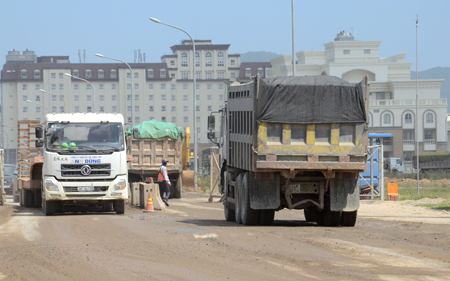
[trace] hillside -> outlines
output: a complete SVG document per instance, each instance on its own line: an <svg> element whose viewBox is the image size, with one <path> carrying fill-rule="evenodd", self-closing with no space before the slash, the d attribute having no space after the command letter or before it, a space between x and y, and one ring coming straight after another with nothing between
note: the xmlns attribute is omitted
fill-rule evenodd
<svg viewBox="0 0 450 281"><path fill-rule="evenodd" d="M450 103L450 67L435 67L430 69L422 71L419 71L418 75L418 79L444 79L446 80L442 83L441 90L441 98L445 98L449 101L447 102ZM411 71L411 80L415 80L416 78L416 73L415 71ZM448 104L448 110L450 113L450 104Z"/></svg>

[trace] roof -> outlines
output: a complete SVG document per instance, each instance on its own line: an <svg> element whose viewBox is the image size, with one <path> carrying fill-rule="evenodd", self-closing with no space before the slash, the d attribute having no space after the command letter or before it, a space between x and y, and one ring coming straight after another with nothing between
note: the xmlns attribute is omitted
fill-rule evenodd
<svg viewBox="0 0 450 281"><path fill-rule="evenodd" d="M388 133L369 133L369 138L387 138L392 137L392 134Z"/></svg>

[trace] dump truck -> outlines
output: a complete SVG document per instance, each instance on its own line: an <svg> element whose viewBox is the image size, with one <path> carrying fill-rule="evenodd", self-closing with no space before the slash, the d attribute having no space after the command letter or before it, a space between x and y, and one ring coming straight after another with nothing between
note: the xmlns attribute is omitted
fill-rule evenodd
<svg viewBox="0 0 450 281"><path fill-rule="evenodd" d="M181 176L182 170L182 158L183 134L181 129L177 128L175 124L153 120L149 121L145 121L138 125L136 125L126 132L127 140L127 153L130 159L127 164L129 183L140 182L150 182L150 177L156 182L158 171L162 163L162 159L168 159L167 168L169 178L172 184L170 198L181 198L182 194L182 180Z"/></svg>
<svg viewBox="0 0 450 281"><path fill-rule="evenodd" d="M223 197L225 219L246 225L271 225L274 219L275 212L285 208L290 209L303 209L307 221L329 226L355 226L359 204L359 190L358 173L366 171L367 163L368 129L367 121L369 84L366 76L360 83L355 85L336 77L326 76L261 78L257 76L248 83L229 85L227 92L227 100L223 108L208 117L208 138L219 147L220 172L219 189ZM220 128L216 136L215 121L217 115L220 116Z"/></svg>
<svg viewBox="0 0 450 281"><path fill-rule="evenodd" d="M52 215L56 213L63 213L66 206L101 206L103 211L109 211L113 209L118 214L123 214L125 210L125 204L128 197L127 157L124 130L124 119L121 114L105 113L63 113L59 114L47 114L42 125L34 123L40 121L19 121L22 125L26 125L28 150L19 150L19 187L21 191L21 202L26 207L41 207L45 215ZM31 135L29 131L31 127L35 127L35 142L34 149L31 145ZM33 154L29 152L34 150L42 149L42 157L40 151Z"/></svg>
<svg viewBox="0 0 450 281"><path fill-rule="evenodd" d="M419 154L419 166L420 172L446 172L450 171L450 151L441 151L437 152L423 152ZM417 156L413 156L413 160L412 161L414 169L417 169Z"/></svg>

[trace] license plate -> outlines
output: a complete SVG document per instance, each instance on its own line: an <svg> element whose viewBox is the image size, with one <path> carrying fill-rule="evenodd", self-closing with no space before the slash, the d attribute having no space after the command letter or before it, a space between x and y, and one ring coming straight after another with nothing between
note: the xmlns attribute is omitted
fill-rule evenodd
<svg viewBox="0 0 450 281"><path fill-rule="evenodd" d="M92 186L82 186L77 188L78 190L78 192L90 192L94 191L94 187Z"/></svg>

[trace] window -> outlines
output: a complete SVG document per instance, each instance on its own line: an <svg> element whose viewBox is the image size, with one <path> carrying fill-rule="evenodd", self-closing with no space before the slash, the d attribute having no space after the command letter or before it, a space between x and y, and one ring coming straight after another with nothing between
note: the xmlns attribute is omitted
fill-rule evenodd
<svg viewBox="0 0 450 281"><path fill-rule="evenodd" d="M111 89L116 89L117 85L116 87L116 84L112 84L111 87Z"/></svg>
<svg viewBox="0 0 450 281"><path fill-rule="evenodd" d="M188 88L187 84L183 84L183 89L187 89Z"/></svg>
<svg viewBox="0 0 450 281"><path fill-rule="evenodd" d="M183 80L187 80L189 76L187 72L183 72L182 74L182 78Z"/></svg>
<svg viewBox="0 0 450 281"><path fill-rule="evenodd" d="M74 84L74 90L78 90L79 88L79 84Z"/></svg>
<svg viewBox="0 0 450 281"><path fill-rule="evenodd" d="M196 118L196 122L200 122L200 116L197 116Z"/></svg>
<svg viewBox="0 0 450 281"><path fill-rule="evenodd" d="M231 72L230 77L230 78L234 78L232 79L236 78L235 72Z"/></svg>
<svg viewBox="0 0 450 281"><path fill-rule="evenodd" d="M171 72L170 75L171 78L175 78L175 73L173 72Z"/></svg>
<svg viewBox="0 0 450 281"><path fill-rule="evenodd" d="M225 73L223 72L219 72L217 73L218 77L217 75L218 79L224 79L225 75Z"/></svg>
<svg viewBox="0 0 450 281"><path fill-rule="evenodd" d="M52 101L56 101L56 95L52 95Z"/></svg>
<svg viewBox="0 0 450 281"><path fill-rule="evenodd" d="M87 90L93 89L92 88L91 84L87 84L86 87Z"/></svg>
<svg viewBox="0 0 450 281"><path fill-rule="evenodd" d="M405 116L405 124L412 124L412 115L409 113L408 112Z"/></svg>
<svg viewBox="0 0 450 281"><path fill-rule="evenodd" d="M212 111L212 106L210 105L208 105L207 109L208 111Z"/></svg>
<svg viewBox="0 0 450 281"><path fill-rule="evenodd" d="M59 111L60 113L64 113L64 107L62 106L60 106L60 110Z"/></svg>
<svg viewBox="0 0 450 281"><path fill-rule="evenodd" d="M205 78L208 80L212 79L212 72L206 72L205 74Z"/></svg>
<svg viewBox="0 0 450 281"><path fill-rule="evenodd" d="M264 77L264 73L262 68L258 68L257 70L257 74L261 77Z"/></svg>
<svg viewBox="0 0 450 281"><path fill-rule="evenodd" d="M166 70L165 69L161 69L160 72L160 78L166 78Z"/></svg>
<svg viewBox="0 0 450 281"><path fill-rule="evenodd" d="M196 52L195 55L195 65L196 67L200 66L200 56L198 52Z"/></svg>
<svg viewBox="0 0 450 281"><path fill-rule="evenodd" d="M92 75L91 70L87 69L89 70L86 70L85 74L85 78L87 79L91 79L92 77Z"/></svg>
<svg viewBox="0 0 450 281"><path fill-rule="evenodd" d="M87 101L92 101L92 96L91 95L87 95L87 97L86 95Z"/></svg>
<svg viewBox="0 0 450 281"><path fill-rule="evenodd" d="M205 56L205 66L212 66L212 56L210 52L207 52Z"/></svg>
<svg viewBox="0 0 450 281"><path fill-rule="evenodd" d="M52 106L52 112L55 113L56 111L56 106Z"/></svg>
<svg viewBox="0 0 450 281"><path fill-rule="evenodd" d="M139 84L137 83L134 84L134 89L139 89Z"/></svg>
<svg viewBox="0 0 450 281"><path fill-rule="evenodd" d="M104 79L104 72L101 68L99 71L98 69L98 78L100 79Z"/></svg>
<svg viewBox="0 0 450 281"><path fill-rule="evenodd" d="M212 95L207 95L207 100L211 100L212 99Z"/></svg>
<svg viewBox="0 0 450 281"><path fill-rule="evenodd" d="M127 106L127 111L131 111L132 109L132 107L131 106Z"/></svg>
<svg viewBox="0 0 450 281"><path fill-rule="evenodd" d="M223 84L219 84L219 89L223 89L224 87L223 88L224 85Z"/></svg>
<svg viewBox="0 0 450 281"><path fill-rule="evenodd" d="M79 101L79 95L75 95L74 98L75 101Z"/></svg>
<svg viewBox="0 0 450 281"><path fill-rule="evenodd" d="M135 123L139 124L140 122L140 117L135 117Z"/></svg>
<svg viewBox="0 0 450 281"><path fill-rule="evenodd" d="M161 95L161 100L166 100L166 95Z"/></svg>
<svg viewBox="0 0 450 281"><path fill-rule="evenodd" d="M235 65L235 60L233 59L231 60L230 61L230 65Z"/></svg>
<svg viewBox="0 0 450 281"><path fill-rule="evenodd" d="M117 71L115 70L111 70L110 74L110 78L113 79L117 79Z"/></svg>
<svg viewBox="0 0 450 281"><path fill-rule="evenodd" d="M27 90L27 84L23 84L22 86L22 90Z"/></svg>
<svg viewBox="0 0 450 281"><path fill-rule="evenodd" d="M197 127L196 130L197 134L200 134L201 130L200 131L200 127ZM199 140L199 139L198 138L198 140Z"/></svg>
<svg viewBox="0 0 450 281"><path fill-rule="evenodd" d="M200 89L200 84L196 83L196 89Z"/></svg>
<svg viewBox="0 0 450 281"><path fill-rule="evenodd" d="M161 111L166 111L166 106L162 105L164 106L161 106Z"/></svg>
<svg viewBox="0 0 450 281"><path fill-rule="evenodd" d="M99 84L99 89L102 90L104 89L104 84Z"/></svg>
<svg viewBox="0 0 450 281"><path fill-rule="evenodd" d="M104 106L100 106L100 112L104 112Z"/></svg>
<svg viewBox="0 0 450 281"><path fill-rule="evenodd" d="M184 51L181 55L181 65L182 67L186 67L188 66L187 57L187 53L185 52Z"/></svg>
<svg viewBox="0 0 450 281"><path fill-rule="evenodd" d="M23 79L27 79L27 71L25 70L21 70L21 78Z"/></svg>
<svg viewBox="0 0 450 281"><path fill-rule="evenodd" d="M176 87L176 85L175 84L171 84L171 89L173 89L173 91Z"/></svg>
<svg viewBox="0 0 450 281"><path fill-rule="evenodd" d="M172 117L171 120L172 123L176 123L176 117Z"/></svg>
<svg viewBox="0 0 450 281"><path fill-rule="evenodd" d="M127 78L131 78L131 72L127 72Z"/></svg>
<svg viewBox="0 0 450 281"><path fill-rule="evenodd" d="M171 100L174 101L175 101L176 97L175 95L171 95Z"/></svg>
<svg viewBox="0 0 450 281"><path fill-rule="evenodd" d="M153 89L153 84L149 84L149 89Z"/></svg>
<svg viewBox="0 0 450 281"><path fill-rule="evenodd" d="M183 111L188 111L188 106L183 106Z"/></svg>
<svg viewBox="0 0 450 281"><path fill-rule="evenodd" d="M223 95L219 95L219 100L223 100Z"/></svg>
<svg viewBox="0 0 450 281"><path fill-rule="evenodd" d="M196 95L196 99L197 101L200 100L200 95Z"/></svg>
<svg viewBox="0 0 450 281"><path fill-rule="evenodd" d="M131 123L132 119L133 118L129 117L127 119L128 121L126 122ZM150 120L152 120L151 118Z"/></svg>
<svg viewBox="0 0 450 281"><path fill-rule="evenodd" d="M170 60L170 64L171 66L175 66L175 61L174 60Z"/></svg>
<svg viewBox="0 0 450 281"><path fill-rule="evenodd" d="M425 140L433 140L434 138L434 131L430 130L425 130L424 132L424 136Z"/></svg>
<svg viewBox="0 0 450 281"><path fill-rule="evenodd" d="M79 71L78 70L74 70L73 72L73 76L79 78Z"/></svg>
<svg viewBox="0 0 450 281"><path fill-rule="evenodd" d="M104 101L104 95L100 95L99 98L100 101Z"/></svg>
<svg viewBox="0 0 450 281"><path fill-rule="evenodd" d="M135 112L139 112L139 106L135 106Z"/></svg>
<svg viewBox="0 0 450 281"><path fill-rule="evenodd" d="M149 95L149 100L154 100L154 96L153 95Z"/></svg>
<svg viewBox="0 0 450 281"><path fill-rule="evenodd" d="M129 82L127 85L127 89L131 89L131 84Z"/></svg>
<svg viewBox="0 0 450 281"><path fill-rule="evenodd" d="M131 95L127 95L127 101L131 100Z"/></svg>
<svg viewBox="0 0 450 281"><path fill-rule="evenodd" d="M40 89L40 84L35 84L35 89L38 90Z"/></svg>
<svg viewBox="0 0 450 281"><path fill-rule="evenodd" d="M134 99L138 101L139 99L139 95L135 95L134 98Z"/></svg>
<svg viewBox="0 0 450 281"><path fill-rule="evenodd" d="M186 124L188 121L188 117L184 117L183 119Z"/></svg>
<svg viewBox="0 0 450 281"><path fill-rule="evenodd" d="M171 109L172 112L175 112L176 110L176 106L172 106Z"/></svg>
<svg viewBox="0 0 450 281"><path fill-rule="evenodd" d="M249 78L250 76L251 78L251 69L250 68L246 68L245 71L245 77Z"/></svg>
<svg viewBox="0 0 450 281"><path fill-rule="evenodd" d="M163 82L161 85L161 89L165 89L165 84Z"/></svg>
<svg viewBox="0 0 450 281"><path fill-rule="evenodd" d="M27 101L28 99L26 95L23 96L23 101Z"/></svg>
<svg viewBox="0 0 450 281"><path fill-rule="evenodd" d="M426 123L431 123L435 122L433 120L433 114L431 113L427 113L426 116Z"/></svg>
<svg viewBox="0 0 450 281"><path fill-rule="evenodd" d="M345 55L350 54L350 50L343 50L343 54Z"/></svg>
<svg viewBox="0 0 450 281"><path fill-rule="evenodd" d="M384 100L385 98L385 93L383 92L376 92L376 100Z"/></svg>
<svg viewBox="0 0 450 281"><path fill-rule="evenodd" d="M117 98L117 96L116 95L112 95L111 97L114 102Z"/></svg>
<svg viewBox="0 0 450 281"><path fill-rule="evenodd" d="M63 73L58 73L59 78L63 78Z"/></svg>
<svg viewBox="0 0 450 281"><path fill-rule="evenodd" d="M383 119L383 124L391 124L391 115L389 114L384 114Z"/></svg>
<svg viewBox="0 0 450 281"><path fill-rule="evenodd" d="M134 78L139 78L139 73L138 72L134 72Z"/></svg>
<svg viewBox="0 0 450 281"><path fill-rule="evenodd" d="M188 100L188 96L187 95L183 95L183 100L186 101Z"/></svg>
<svg viewBox="0 0 450 281"><path fill-rule="evenodd" d="M371 54L371 50L369 49L364 49L364 54Z"/></svg>
<svg viewBox="0 0 450 281"><path fill-rule="evenodd" d="M39 70L35 70L34 73L34 79L40 79L40 71Z"/></svg>
<svg viewBox="0 0 450 281"><path fill-rule="evenodd" d="M87 106L87 112L92 112L92 107L91 106Z"/></svg>
<svg viewBox="0 0 450 281"><path fill-rule="evenodd" d="M113 113L117 112L117 106L112 106L112 111Z"/></svg>
<svg viewBox="0 0 450 281"><path fill-rule="evenodd" d="M200 111L200 106L198 104L196 107L196 111ZM197 116L197 118L198 118L198 117Z"/></svg>
<svg viewBox="0 0 450 281"><path fill-rule="evenodd" d="M40 107L36 107L36 112L40 112Z"/></svg>
<svg viewBox="0 0 450 281"><path fill-rule="evenodd" d="M51 84L51 88L52 90L56 90L56 84Z"/></svg>
<svg viewBox="0 0 450 281"><path fill-rule="evenodd" d="M154 73L153 69L148 69L147 72L147 77L150 78L154 78Z"/></svg>
<svg viewBox="0 0 450 281"><path fill-rule="evenodd" d="M60 90L64 90L64 84L59 84L59 88Z"/></svg>
<svg viewBox="0 0 450 281"><path fill-rule="evenodd" d="M51 73L51 78L56 78L56 73Z"/></svg>
<svg viewBox="0 0 450 281"><path fill-rule="evenodd" d="M196 72L195 77L197 80L201 79L201 73L200 72Z"/></svg>
<svg viewBox="0 0 450 281"><path fill-rule="evenodd" d="M36 95L36 99L34 100L39 101L40 101L40 95Z"/></svg>
<svg viewBox="0 0 450 281"><path fill-rule="evenodd" d="M217 65L220 66L224 66L224 54L223 52L219 52L218 54L218 58Z"/></svg>
<svg viewBox="0 0 450 281"><path fill-rule="evenodd" d="M149 110L150 112L154 111L154 107L153 106L149 106Z"/></svg>
<svg viewBox="0 0 450 281"><path fill-rule="evenodd" d="M59 101L64 101L64 95L60 95L59 97Z"/></svg>
<svg viewBox="0 0 450 281"><path fill-rule="evenodd" d="M166 122L166 117L161 117L161 121L164 122Z"/></svg>
<svg viewBox="0 0 450 281"><path fill-rule="evenodd" d="M212 84L207 84L207 89L212 89Z"/></svg>

